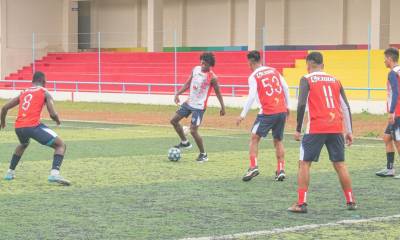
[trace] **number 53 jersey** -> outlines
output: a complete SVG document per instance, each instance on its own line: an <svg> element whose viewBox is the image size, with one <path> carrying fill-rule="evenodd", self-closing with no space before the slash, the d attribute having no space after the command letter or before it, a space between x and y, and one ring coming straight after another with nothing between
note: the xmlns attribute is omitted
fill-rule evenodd
<svg viewBox="0 0 400 240"><path fill-rule="evenodd" d="M44 105L46 101L46 95L47 89L40 87L31 87L21 92L19 98L19 104L18 115L15 124L15 128L19 128L32 127L39 126L41 118L41 113Z"/></svg>

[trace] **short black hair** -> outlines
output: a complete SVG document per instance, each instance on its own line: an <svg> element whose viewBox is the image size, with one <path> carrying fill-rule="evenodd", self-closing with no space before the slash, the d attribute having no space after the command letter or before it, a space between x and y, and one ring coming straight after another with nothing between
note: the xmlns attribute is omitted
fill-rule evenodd
<svg viewBox="0 0 400 240"><path fill-rule="evenodd" d="M261 56L260 57L260 52L256 50L252 50L254 51L250 51L247 55L247 59L252 61L255 62L260 62Z"/></svg>
<svg viewBox="0 0 400 240"><path fill-rule="evenodd" d="M44 82L45 80L45 75L44 73L40 71L36 71L33 76L32 82Z"/></svg>
<svg viewBox="0 0 400 240"><path fill-rule="evenodd" d="M384 51L384 55L387 57L391 58L394 62L398 62L399 56L399 52L397 48L391 47L389 48L388 48Z"/></svg>
<svg viewBox="0 0 400 240"><path fill-rule="evenodd" d="M318 64L318 65L323 64L323 57L321 53L319 52L311 52L311 54L310 52L306 58L307 63L308 61L312 61L313 63Z"/></svg>
<svg viewBox="0 0 400 240"><path fill-rule="evenodd" d="M216 66L215 65L215 55L211 52L203 52L200 57L201 62L202 61L205 61L207 63L212 67Z"/></svg>

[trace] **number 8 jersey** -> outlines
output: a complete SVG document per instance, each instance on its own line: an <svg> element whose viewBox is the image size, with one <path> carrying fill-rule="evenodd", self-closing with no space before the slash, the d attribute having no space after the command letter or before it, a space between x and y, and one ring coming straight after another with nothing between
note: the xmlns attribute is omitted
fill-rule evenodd
<svg viewBox="0 0 400 240"><path fill-rule="evenodd" d="M18 115L15 124L15 128L35 127L40 124L41 114L44 105L46 101L46 95L47 89L40 87L35 86L27 89L21 92L19 98L19 104Z"/></svg>

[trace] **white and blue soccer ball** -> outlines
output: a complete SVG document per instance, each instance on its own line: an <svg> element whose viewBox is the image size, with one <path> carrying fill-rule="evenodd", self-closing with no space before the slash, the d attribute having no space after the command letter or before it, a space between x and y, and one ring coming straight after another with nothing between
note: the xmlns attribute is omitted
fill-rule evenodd
<svg viewBox="0 0 400 240"><path fill-rule="evenodd" d="M174 148L170 148L168 154L168 159L171 161L175 161L175 162L180 160L181 156L181 150L178 148L172 147Z"/></svg>

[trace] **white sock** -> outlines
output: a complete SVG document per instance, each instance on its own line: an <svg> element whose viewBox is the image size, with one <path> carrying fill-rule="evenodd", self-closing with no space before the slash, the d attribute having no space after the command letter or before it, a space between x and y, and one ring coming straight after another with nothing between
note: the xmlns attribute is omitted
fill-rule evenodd
<svg viewBox="0 0 400 240"><path fill-rule="evenodd" d="M50 175L56 176L54 175L59 175L60 171L55 169L52 169L50 173Z"/></svg>
<svg viewBox="0 0 400 240"><path fill-rule="evenodd" d="M187 140L185 141L181 141L182 144L186 144L190 141Z"/></svg>
<svg viewBox="0 0 400 240"><path fill-rule="evenodd" d="M10 169L9 168L7 172L10 173L15 173L15 170Z"/></svg>

